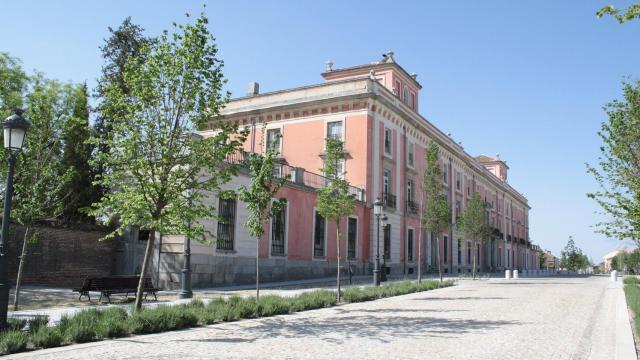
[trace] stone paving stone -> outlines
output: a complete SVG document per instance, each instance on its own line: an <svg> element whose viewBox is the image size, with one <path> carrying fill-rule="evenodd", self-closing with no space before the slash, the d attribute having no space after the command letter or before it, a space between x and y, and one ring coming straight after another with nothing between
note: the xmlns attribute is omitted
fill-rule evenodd
<svg viewBox="0 0 640 360"><path fill-rule="evenodd" d="M615 302L622 292L613 291L608 278L594 277L552 277L510 280L494 279L487 281L461 281L459 286L432 291L281 316L213 325L207 327L72 346L15 355L14 358L46 359L136 359L140 358L183 359L364 359L569 359L615 359Z"/></svg>

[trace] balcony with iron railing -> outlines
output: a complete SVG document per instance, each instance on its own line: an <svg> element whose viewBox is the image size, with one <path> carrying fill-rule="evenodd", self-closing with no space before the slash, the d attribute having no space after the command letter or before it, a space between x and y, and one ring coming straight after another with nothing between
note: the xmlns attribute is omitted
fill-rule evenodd
<svg viewBox="0 0 640 360"><path fill-rule="evenodd" d="M409 200L407 200L406 203L406 211L408 214L417 215L419 211L418 205L415 201Z"/></svg>
<svg viewBox="0 0 640 360"><path fill-rule="evenodd" d="M322 175L310 172L300 167L296 167L281 163L277 163L274 173L277 178L286 178L290 184L298 185L316 189L320 189L326 187L330 180L330 179ZM227 156L227 163L239 166L241 168L246 168L249 166L248 161L248 157L251 153L243 151L238 151ZM349 186L349 193L355 196L356 201L366 202L364 189L353 186Z"/></svg>
<svg viewBox="0 0 640 360"><path fill-rule="evenodd" d="M384 208L385 207L396 209L396 196L392 194L387 193L383 193L382 200Z"/></svg>

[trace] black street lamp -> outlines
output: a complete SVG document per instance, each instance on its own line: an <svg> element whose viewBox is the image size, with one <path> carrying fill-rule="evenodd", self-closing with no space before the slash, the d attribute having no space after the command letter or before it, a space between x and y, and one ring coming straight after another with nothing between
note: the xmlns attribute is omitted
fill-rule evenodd
<svg viewBox="0 0 640 360"><path fill-rule="evenodd" d="M14 114L8 117L3 124L4 132L4 147L10 151L8 163L8 172L6 182L4 207L2 223L2 231L0 239L0 329L5 329L7 325L7 318L9 291L8 270L8 234L13 191L13 177L16 158L17 153L22 150L26 133L30 125L28 121L21 116L22 111L16 110Z"/></svg>
<svg viewBox="0 0 640 360"><path fill-rule="evenodd" d="M373 281L375 286L380 286L380 252L379 245L380 221L380 217L382 214L382 200L378 197L373 204L374 215L376 216L377 226L377 237L376 256L374 265L373 276Z"/></svg>

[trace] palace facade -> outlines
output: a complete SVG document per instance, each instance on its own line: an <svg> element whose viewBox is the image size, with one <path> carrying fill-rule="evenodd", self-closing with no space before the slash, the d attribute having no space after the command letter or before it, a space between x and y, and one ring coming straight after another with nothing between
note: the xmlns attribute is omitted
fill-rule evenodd
<svg viewBox="0 0 640 360"><path fill-rule="evenodd" d="M392 52L388 52L377 62L336 70L330 62L322 75L324 83L261 94L256 83L251 83L248 96L230 100L222 114L223 120L237 122L251 130L243 151L261 153L268 145L279 149L281 165L277 171L290 179L277 195L288 202L283 212L268 225L259 252L265 281L309 278L335 275L336 249L335 226L315 212L316 190L324 185L322 174L325 139L331 135L344 141L347 157L341 165L345 176L358 198L355 213L342 221L343 240L340 254L346 254L346 261L353 274L371 274L377 246L377 222L372 210L372 202L377 198L382 199L389 226L380 230L380 255L389 274L416 274L420 248L425 271L437 271L436 249L440 249L444 274L470 273L472 250L479 255L478 270L489 271L538 269L541 249L529 241L529 207L527 199L509 184L507 163L498 156L471 156L463 147L420 115L419 93L422 87L414 74L407 73L394 59ZM192 244L194 287L255 282L256 241L250 238L243 224L247 215L246 206L239 201L211 198L218 210L222 222L212 221L206 225L215 236L210 245ZM439 145L443 184L452 212L452 230L436 236L421 228L419 214L423 205L422 178L425 162L425 148L431 139ZM456 228L455 223L473 192L479 192L487 205L487 220L495 229L493 238L475 250ZM182 237L164 235L161 247L159 271L166 287L177 287L182 261ZM232 190L250 181L246 172L242 173L226 186ZM210 130L201 131L203 136L210 136L216 127L212 121Z"/></svg>

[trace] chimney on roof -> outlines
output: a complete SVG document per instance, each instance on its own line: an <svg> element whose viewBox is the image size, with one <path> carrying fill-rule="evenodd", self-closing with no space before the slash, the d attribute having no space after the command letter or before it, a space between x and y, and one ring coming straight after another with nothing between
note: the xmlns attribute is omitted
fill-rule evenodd
<svg viewBox="0 0 640 360"><path fill-rule="evenodd" d="M255 96L259 94L259 83L255 82L250 82L248 87L248 91L247 95L250 96Z"/></svg>

